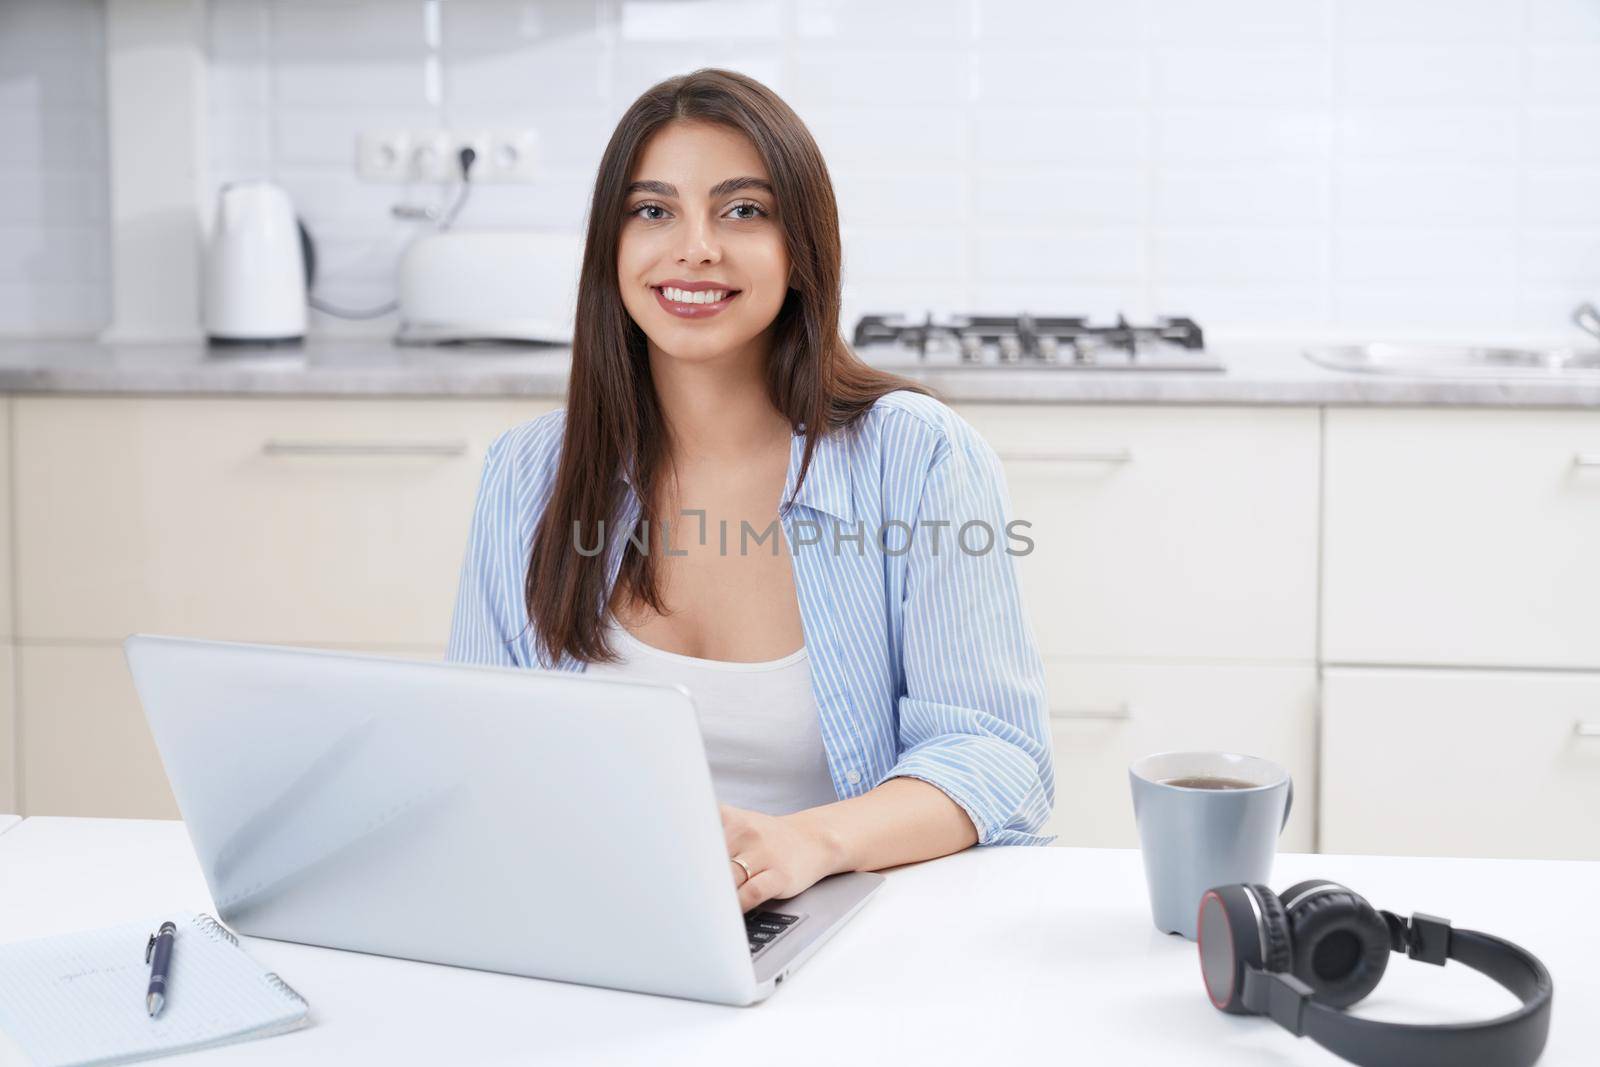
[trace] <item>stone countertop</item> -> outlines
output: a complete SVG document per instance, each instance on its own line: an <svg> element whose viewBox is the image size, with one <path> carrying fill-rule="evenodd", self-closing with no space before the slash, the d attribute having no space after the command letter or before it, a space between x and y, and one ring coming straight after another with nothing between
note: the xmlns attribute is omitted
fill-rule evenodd
<svg viewBox="0 0 1600 1067"><path fill-rule="evenodd" d="M314 338L302 348L208 348L203 342L103 343L87 340L16 340L0 342L0 393L171 395L310 396L564 397L571 352L566 347L405 347L380 339ZM1212 343L1208 350L1224 362L1224 371L1155 371L997 368L891 369L929 385L949 402L1014 402L1377 406L1600 407L1600 374L1504 378L1411 377L1341 372L1314 365L1301 355L1303 343L1287 339Z"/></svg>

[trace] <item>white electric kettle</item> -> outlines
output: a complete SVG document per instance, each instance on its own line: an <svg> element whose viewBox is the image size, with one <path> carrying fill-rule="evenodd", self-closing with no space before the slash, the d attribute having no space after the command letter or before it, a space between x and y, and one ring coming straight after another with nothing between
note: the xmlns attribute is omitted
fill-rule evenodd
<svg viewBox="0 0 1600 1067"><path fill-rule="evenodd" d="M209 340L215 343L273 344L302 342L307 328L308 254L296 214L285 190L265 180L231 182L221 187L206 260L204 323Z"/></svg>

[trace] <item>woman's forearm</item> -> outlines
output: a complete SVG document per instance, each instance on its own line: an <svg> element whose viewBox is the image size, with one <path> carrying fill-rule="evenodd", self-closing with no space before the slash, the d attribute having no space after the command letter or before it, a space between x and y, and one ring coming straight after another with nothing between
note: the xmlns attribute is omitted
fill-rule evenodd
<svg viewBox="0 0 1600 1067"><path fill-rule="evenodd" d="M785 817L818 836L827 846L833 860L832 874L844 871L871 871L948 855L974 845L978 839L977 829L962 808L941 790L924 780L895 776L859 796L793 813Z"/></svg>

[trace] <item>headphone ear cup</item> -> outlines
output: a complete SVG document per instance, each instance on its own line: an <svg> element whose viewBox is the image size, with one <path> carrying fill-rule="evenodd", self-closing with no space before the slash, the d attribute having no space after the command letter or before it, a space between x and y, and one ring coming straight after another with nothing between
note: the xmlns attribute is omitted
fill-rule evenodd
<svg viewBox="0 0 1600 1067"><path fill-rule="evenodd" d="M1197 946L1204 984L1213 1006L1227 1013L1242 1015L1257 1014L1245 1005L1243 996L1247 971L1255 967L1284 972L1292 961L1284 912L1277 898L1263 886L1236 883L1213 887L1202 894L1197 919Z"/></svg>
<svg viewBox="0 0 1600 1067"><path fill-rule="evenodd" d="M1268 972L1287 972L1292 969L1294 958L1293 943L1290 925L1280 898L1264 885L1252 884L1248 887L1254 892L1262 910L1262 928L1265 936L1267 955L1264 965Z"/></svg>
<svg viewBox="0 0 1600 1067"><path fill-rule="evenodd" d="M1312 989L1315 1001L1332 1008L1345 1008L1366 996L1377 986L1385 970L1391 950L1389 928L1382 918L1364 898L1343 886L1320 881L1307 881L1290 888L1282 896L1293 946L1292 973Z"/></svg>

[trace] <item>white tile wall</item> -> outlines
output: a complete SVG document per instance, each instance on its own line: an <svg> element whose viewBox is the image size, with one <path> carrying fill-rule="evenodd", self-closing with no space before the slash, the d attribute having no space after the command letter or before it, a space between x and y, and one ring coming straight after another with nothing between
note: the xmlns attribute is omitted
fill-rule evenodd
<svg viewBox="0 0 1600 1067"><path fill-rule="evenodd" d="M52 0L48 3L5 0L0 3L0 336L82 335L101 329L109 318L107 194L104 69L104 16L97 0Z"/></svg>
<svg viewBox="0 0 1600 1067"><path fill-rule="evenodd" d="M656 80L703 65L732 66L767 82L798 110L824 149L840 200L846 252L846 328L868 310L989 310L1194 315L1214 334L1578 338L1564 317L1576 301L1600 297L1600 0L609 0L212 0L209 23L210 187L237 176L272 176L290 190L319 242L323 296L352 306L391 297L393 261L416 230L389 214L395 201L441 199L441 190L362 184L352 176L356 133L396 125L528 125L538 129L544 166L538 185L478 187L459 225L580 228L602 147L627 103ZM103 130L95 4L13 0L0 14L0 125L0 234L0 329L93 326L104 313ZM41 39L95 75L73 79L18 36ZM393 322L345 323L317 316L318 331L389 332Z"/></svg>

